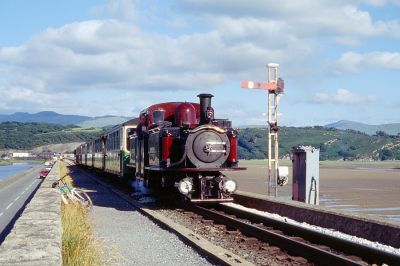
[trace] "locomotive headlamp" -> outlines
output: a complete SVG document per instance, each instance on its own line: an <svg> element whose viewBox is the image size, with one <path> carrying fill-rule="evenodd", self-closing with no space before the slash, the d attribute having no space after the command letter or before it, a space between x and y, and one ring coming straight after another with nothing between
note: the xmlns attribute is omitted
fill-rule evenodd
<svg viewBox="0 0 400 266"><path fill-rule="evenodd" d="M209 120L213 120L214 118L214 109L211 107L207 107L206 114L207 119Z"/></svg>
<svg viewBox="0 0 400 266"><path fill-rule="evenodd" d="M184 179L183 179L179 182L178 187L179 192L184 195L187 195L192 191L193 185L191 180L186 178Z"/></svg>
<svg viewBox="0 0 400 266"><path fill-rule="evenodd" d="M232 193L236 191L237 187L237 185L235 181L233 180L227 179L229 180L224 180L222 183L222 190L227 193Z"/></svg>

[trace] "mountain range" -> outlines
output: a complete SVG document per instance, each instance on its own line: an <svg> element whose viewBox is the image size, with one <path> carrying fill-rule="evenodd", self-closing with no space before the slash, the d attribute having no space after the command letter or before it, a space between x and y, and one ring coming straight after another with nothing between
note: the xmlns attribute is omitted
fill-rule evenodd
<svg viewBox="0 0 400 266"><path fill-rule="evenodd" d="M6 115L0 115L0 122L12 121L25 123L30 122L44 123L48 123L64 125L75 125L79 126L83 128L98 127L106 127L121 123L126 121L130 119L129 117L113 116L107 116L93 117L77 115L65 115L50 111L42 111L44 112L33 113L21 112L17 112L12 114Z"/></svg>
<svg viewBox="0 0 400 266"><path fill-rule="evenodd" d="M367 134L372 135L376 134L377 131L382 131L390 135L396 135L400 133L400 123L381 124L379 125L371 125L357 122L346 120L340 120L340 121L333 123L325 125L324 127L331 128L341 129L343 130L350 129L366 133Z"/></svg>
<svg viewBox="0 0 400 266"><path fill-rule="evenodd" d="M76 115L65 115L50 111L44 111L36 113L18 112L7 115L0 114L0 122L12 121L25 123L27 122L48 123L64 125L76 125L83 128L100 127L107 127L122 123L132 118L129 117L117 116L103 116L95 117ZM400 123L383 124L377 125L372 125L346 120L342 120L325 125L326 128L333 128L345 130L348 129L359 131L373 136L378 131L382 131L390 135L396 135L400 133ZM242 126L239 128L262 128L266 125L247 125L246 126Z"/></svg>

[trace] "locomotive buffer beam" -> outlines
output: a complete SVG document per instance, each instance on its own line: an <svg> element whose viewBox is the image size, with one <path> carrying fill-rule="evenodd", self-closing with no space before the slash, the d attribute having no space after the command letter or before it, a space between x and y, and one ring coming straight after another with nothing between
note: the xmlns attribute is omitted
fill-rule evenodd
<svg viewBox="0 0 400 266"><path fill-rule="evenodd" d="M221 168L164 168L153 166L149 166L151 167L145 167L146 170L156 171L175 172L211 172L230 171L244 170L248 169L245 167L241 167Z"/></svg>

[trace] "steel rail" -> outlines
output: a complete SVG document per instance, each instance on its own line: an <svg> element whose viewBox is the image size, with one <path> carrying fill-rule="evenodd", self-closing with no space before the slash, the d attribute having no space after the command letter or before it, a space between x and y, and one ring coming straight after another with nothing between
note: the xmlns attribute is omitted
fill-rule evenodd
<svg viewBox="0 0 400 266"><path fill-rule="evenodd" d="M267 226L278 228L288 234L292 234L303 238L311 242L326 245L334 249L345 253L350 251L351 254L362 258L372 264L379 264L400 265L400 256L394 254L389 252L372 247L364 245L348 240L329 235L313 230L304 227L300 227L295 225L256 214L256 213L247 212L233 207L219 204L218 207L223 211L245 219L247 219L253 222L262 223Z"/></svg>
<svg viewBox="0 0 400 266"><path fill-rule="evenodd" d="M255 237L260 240L280 247L287 251L290 254L301 256L306 258L314 262L325 265L365 265L365 263L361 261L351 259L343 255L339 255L325 250L313 245L297 240L296 237L292 237L277 233L276 230L281 228L270 229L266 229L234 218L228 215L196 205L190 205L189 210L193 211L203 216L211 219L232 228L237 229L246 235ZM353 254L352 249L349 253ZM243 216L242 212L241 216ZM260 222L262 221L256 220Z"/></svg>

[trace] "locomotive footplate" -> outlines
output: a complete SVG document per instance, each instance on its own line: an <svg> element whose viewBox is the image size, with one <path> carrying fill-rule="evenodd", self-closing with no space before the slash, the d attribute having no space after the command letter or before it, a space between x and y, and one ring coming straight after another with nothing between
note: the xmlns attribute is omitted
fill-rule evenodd
<svg viewBox="0 0 400 266"><path fill-rule="evenodd" d="M175 172L211 172L230 171L244 170L248 169L245 167L241 167L223 168L167 168L155 167L149 166L151 167L145 167L146 170L155 171Z"/></svg>

